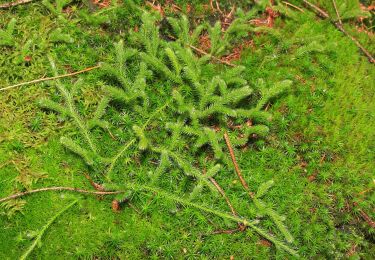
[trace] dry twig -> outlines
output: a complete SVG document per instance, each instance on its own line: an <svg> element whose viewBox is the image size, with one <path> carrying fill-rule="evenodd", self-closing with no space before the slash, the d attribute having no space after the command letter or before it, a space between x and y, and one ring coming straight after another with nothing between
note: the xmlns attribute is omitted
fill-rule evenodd
<svg viewBox="0 0 375 260"><path fill-rule="evenodd" d="M340 16L339 12L337 8L336 1L334 0L332 0L333 5L337 16L337 18L340 24L342 25L341 17Z"/></svg>
<svg viewBox="0 0 375 260"><path fill-rule="evenodd" d="M238 215L231 203L229 199L226 195L224 191L216 181L213 177L209 177L209 178L211 182L216 188L226 201L226 202L232 213L232 215L237 216L238 216Z"/></svg>
<svg viewBox="0 0 375 260"><path fill-rule="evenodd" d="M0 9L8 9L15 6L22 5L29 3L35 0L18 0L14 2L5 3L1 5L0 4Z"/></svg>
<svg viewBox="0 0 375 260"><path fill-rule="evenodd" d="M112 195L124 193L124 191L91 191L69 187L45 187L47 188L42 188L23 192L11 195L7 197L3 198L0 199L0 203L1 203L14 199L25 196L31 194L46 191L69 191L87 194L98 195Z"/></svg>
<svg viewBox="0 0 375 260"><path fill-rule="evenodd" d="M239 167L236 160L233 149L231 145L229 137L226 131L224 134L224 138L230 154L235 170L240 180L242 185L252 199L254 198L254 193L249 189L248 185L242 175Z"/></svg>
<svg viewBox="0 0 375 260"><path fill-rule="evenodd" d="M370 53L369 51L365 49L359 41L352 36L344 29L343 25L339 22L337 22L331 21L332 24L340 31L352 40L368 59L370 63L375 63L375 59L374 58ZM304 3L312 9L313 9L316 14L321 17L325 19L330 19L330 18L329 14L321 9L315 5L306 0L303 0Z"/></svg>
<svg viewBox="0 0 375 260"><path fill-rule="evenodd" d="M238 215L236 211L231 203L229 199L226 195L224 191L221 187L216 181L213 177L209 177L209 179L213 185L214 185L221 195L222 195L231 211L233 216L238 217ZM228 233L229 234L239 231L243 231L246 230L246 226L245 226L241 223L236 223L238 224L238 228L233 230L229 230L230 232L227 232L228 230L221 231L216 231L212 234Z"/></svg>
<svg viewBox="0 0 375 260"><path fill-rule="evenodd" d="M98 191L105 191L103 186L93 181L91 177L86 173L84 173L85 178L88 180L93 188Z"/></svg>
<svg viewBox="0 0 375 260"><path fill-rule="evenodd" d="M98 68L102 65L99 64L99 65L91 67L75 72L57 76L52 77L42 78L34 80L13 85L2 88L0 88L0 91L2 91L14 88L21 86L27 85L34 84L46 81L53 80L61 78L70 77L79 74L84 73Z"/></svg>
<svg viewBox="0 0 375 260"><path fill-rule="evenodd" d="M361 209L359 207L357 203L355 202L352 204L359 209L358 210L361 216L368 224L370 226L373 228L375 228L375 221L372 220L370 216Z"/></svg>
<svg viewBox="0 0 375 260"><path fill-rule="evenodd" d="M285 5L295 8L295 9L300 11L300 12L304 13L304 10L301 8L286 1L282 1Z"/></svg>

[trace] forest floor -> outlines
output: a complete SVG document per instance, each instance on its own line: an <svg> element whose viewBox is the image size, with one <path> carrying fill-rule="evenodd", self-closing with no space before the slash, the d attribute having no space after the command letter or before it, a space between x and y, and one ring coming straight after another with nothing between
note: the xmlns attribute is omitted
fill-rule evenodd
<svg viewBox="0 0 375 260"><path fill-rule="evenodd" d="M375 135L375 69L350 38L339 31L332 23L317 16L298 1L289 1L302 8L303 12L293 7L284 5L277 18L268 11L258 12L255 18L260 23L272 19L267 30L252 33L239 58L230 62L245 66L244 78L255 85L262 81L271 86L282 80L292 80L290 89L267 105L267 111L273 115L269 134L240 149L235 149L238 163L252 191L263 182L273 179L274 185L264 200L286 218L285 224L294 238L293 247L303 258L332 258L375 259L374 239ZM109 258L139 259L144 258L182 258L257 259L289 257L265 238L251 231L215 234L214 231L230 227L229 223L220 223L210 215L188 207L175 214L165 209L164 201L153 195L141 195L117 212L112 211L112 196L94 196L63 191L59 192L43 192L3 203L0 209L0 259L16 259L24 255L36 238L36 234L58 213L73 201L78 201L56 218L41 237L41 243L29 253L34 259ZM58 0L51 5L40 1L0 10L0 88L53 75L48 57L52 57L61 74L79 71L114 59L114 43L126 38L128 28L139 28L140 12L121 4L112 5L104 1L85 5L76 0L69 4ZM58 101L60 95L49 81L0 91L0 198L19 192L51 186L62 186L93 190L85 175L91 171L79 157L67 150L59 141L62 135L73 136L77 131L73 123L57 114L41 108L38 103L41 98L48 97ZM75 100L80 108L91 108L100 100L102 75L100 68L64 79L67 85L80 79L83 83ZM160 7L166 15L186 12L188 16L210 21L220 18L221 14L210 7L209 3L188 5L185 1L175 1L175 6L166 3ZM228 195L237 205L246 198L232 168L216 179L227 189ZM374 33L359 30L350 18L343 26L371 53L375 53ZM139 170L132 165L134 172L151 170L142 162ZM272 222L265 220L263 227L273 233ZM158 9L157 4L145 4L144 9ZM221 1L222 9L227 15L231 9ZM243 203L237 208L241 212L249 211ZM243 8L251 6L242 1ZM334 16L333 8L328 11ZM15 23L12 31L12 18Z"/></svg>

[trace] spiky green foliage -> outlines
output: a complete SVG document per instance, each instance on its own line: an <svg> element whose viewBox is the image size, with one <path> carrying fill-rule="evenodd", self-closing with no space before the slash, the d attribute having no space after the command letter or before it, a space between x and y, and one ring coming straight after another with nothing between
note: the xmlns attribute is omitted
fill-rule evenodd
<svg viewBox="0 0 375 260"><path fill-rule="evenodd" d="M73 43L74 41L74 40L69 34L63 33L61 28L57 28L56 30L52 31L49 35L49 41L53 43Z"/></svg>
<svg viewBox="0 0 375 260"><path fill-rule="evenodd" d="M43 0L42 3L52 14L56 16L61 20L65 21L65 19L63 15L63 8L73 1L69 0L56 0L54 1L56 2L52 3L48 0Z"/></svg>
<svg viewBox="0 0 375 260"><path fill-rule="evenodd" d="M17 21L14 17L13 20L12 18L4 29L0 29L0 46L8 46L12 47L15 43L13 34L15 29L16 21Z"/></svg>
<svg viewBox="0 0 375 260"><path fill-rule="evenodd" d="M83 147L68 137L62 137L60 141L65 147L83 158L87 165L91 166L94 170L98 171L101 164L105 165L108 164L108 159L100 155L100 150L97 146L97 142L90 132L97 126L105 130L109 128L109 123L102 119L109 102L109 98L104 96L99 103L93 117L89 119L83 118L80 114L77 108L76 103L72 94L74 93L79 82L69 91L61 82L57 81L55 85L63 98L64 102L62 105L54 101L46 99L40 100L39 105L43 108L53 110L64 116L71 118L79 131L79 132L86 144L87 149ZM57 77L58 73L54 61L50 59L51 67Z"/></svg>
<svg viewBox="0 0 375 260"><path fill-rule="evenodd" d="M286 216L286 225L295 238L296 247L303 258L374 258L372 239L375 230L361 217L360 209L374 219L372 198L374 189L373 176L374 92L372 79L374 75L373 65L360 55L355 45L328 22L323 21L303 7L300 0L290 2L304 9L303 13L277 0L287 11L286 17L283 12L275 21L274 28L250 36L254 43L253 47L245 49L238 62L246 67L244 75L259 98L257 78L263 78L267 87L286 79L293 79L292 94L273 100L272 105L264 107L273 117L270 132L265 139L253 139L242 149L235 149L237 160L252 191L256 191L263 181L274 179L274 185L261 200L269 207ZM155 258L228 258L231 254L236 259L246 259L250 255L257 259L291 258L280 250L274 250L249 228L245 233L212 235L213 231L235 228L235 223L194 207L172 202L153 192L131 192L129 205L124 203L121 213L112 213L109 205L112 197L101 198L63 193L42 193L6 203L0 210L0 259L18 259L33 241L30 231L40 229L51 217L51 212L57 212L75 197L80 200L80 207L74 207L59 218L47 231L41 248L35 248L29 257L46 259L65 258L130 258L134 259ZM54 88L43 83L0 93L0 192L2 197L24 189L60 185L91 189L90 185L84 177L83 172L94 173L74 154L63 148L58 140L62 134L90 151L73 123L63 116L35 107L36 98L47 97L62 104L62 98ZM79 2L70 4L72 12L63 14L72 26L61 28L75 39L75 43L46 44L49 35L60 21L38 2L1 11L0 26L3 30L12 18L17 18L16 29L13 34L16 44L13 48L2 47L0 55L0 87L51 75L46 53L51 53L61 70L74 71L89 67L101 60L112 62L113 44L123 38L126 46L132 46L127 40L128 33L124 29L139 26L137 14L121 3L119 8L88 9ZM161 165L161 155L147 151L139 151L134 140L116 162L111 176L123 175L138 181L143 176L148 185L170 190L168 194L189 196L194 184L198 181L191 177L185 179L173 161L165 162L166 168L152 185L148 181ZM159 126L167 121L166 112L134 116L134 104L125 105L114 99L103 116L108 120L112 135L96 126L90 131L103 153L114 151L114 143L128 144L128 137L134 136L132 125L142 126L150 120L144 131L147 137L153 137ZM68 90L78 77L85 81L73 95L81 118L92 118L103 94L97 86L120 87L119 83L108 80L105 85L99 77L102 71L95 71L62 81ZM221 169L214 177L226 192L240 216L253 220L259 214L253 202L246 203L246 197L230 167L220 161ZM156 73L151 81L153 93L150 97L151 113L164 106L164 99L159 102L158 97L169 96L175 85L165 81ZM205 205L222 213L228 211L225 201L211 196L205 185L201 192L191 200L199 206ZM202 1L189 1L193 8L188 20L213 20L213 15L204 8ZM345 28L373 53L371 38L363 31L359 32L353 25L353 21L344 20ZM283 239L272 221L264 213L261 222L263 229ZM216 163L212 156L194 161L194 166L205 172ZM324 47L323 51L315 50L296 55L298 49L314 41ZM329 11L332 18L336 18L331 1L310 1ZM82 9L99 23L74 20ZM230 3L254 9L253 0L245 1L235 0ZM223 12L230 12L229 1L218 1ZM48 173L48 178L39 179L29 171ZM187 1L175 0L176 4L186 11ZM18 159L24 156L30 157L30 163L25 165ZM257 2L264 9L270 2L266 0ZM20 182L25 176L30 183L28 187ZM24 63L25 54L32 57L32 62ZM98 174L94 180L99 183L104 177ZM267 123L269 119L257 116L261 122ZM360 0L368 6L372 1ZM234 122L231 129L240 126Z"/></svg>
<svg viewBox="0 0 375 260"><path fill-rule="evenodd" d="M37 246L40 247L42 246L42 241L41 241L43 236L46 231L58 217L78 202L78 200L74 200L74 201L55 214L46 224L46 225L42 227L39 231L34 231L30 233L30 237L34 240L30 246L24 253L21 257L20 259L23 260L27 259L30 254Z"/></svg>
<svg viewBox="0 0 375 260"><path fill-rule="evenodd" d="M103 70L107 81L102 87L107 96L100 101L92 119L85 121L77 111L71 92L59 83L57 87L65 102L64 106L50 101L43 101L43 105L71 118L78 128L86 144L86 149L66 136L61 139L63 145L82 158L86 163L97 171L109 164L107 171L103 171L109 183L137 183L143 187L150 182L156 187L165 182L171 169L178 170L178 177L172 180L178 191L186 193L178 196L187 196L191 199L199 201L201 192L211 191L214 199L218 200L218 191L211 179L220 173L224 166L231 167L223 136L224 132L229 131L235 147L246 145L251 139L267 136L270 116L264 110L265 105L291 85L291 81L283 81L269 88L264 85L251 87L249 82L243 78L244 67L238 66L234 68L221 68L210 63L210 55L220 55L225 54L233 40L245 36L249 29L246 22L250 16L244 14L238 19L223 33L218 23L213 26L207 26L211 42L210 54L199 58L185 43L195 43L205 27L197 27L191 35L187 18L170 19L175 35L171 40L162 40L169 35L164 35L157 23L160 19L153 14L145 12L142 17L142 25L137 32L131 32L131 46L125 47L122 41L115 45L115 63L104 63ZM106 159L100 156L100 148L90 132L94 125L128 135L128 141L124 144L112 141L113 157ZM140 171L131 177L119 170L121 165L120 158L128 163L132 163L131 158L137 156L141 161L159 157L158 167L150 174L145 174ZM258 198L253 200L260 213L272 220L288 242L293 242L292 237L285 226L281 217ZM131 120L131 130L109 124L101 119L110 100L113 100L111 111L121 117L125 108ZM163 91L168 95L158 97L158 101L151 100L152 93L158 89L154 87L160 78L168 91ZM261 227L253 225L249 226L261 235L269 237ZM166 196L175 201L189 205L196 205L173 196ZM282 248L290 248L275 239L276 246ZM132 147L133 143L138 143L138 150ZM178 179L186 179L180 185ZM267 190L263 189L262 196Z"/></svg>

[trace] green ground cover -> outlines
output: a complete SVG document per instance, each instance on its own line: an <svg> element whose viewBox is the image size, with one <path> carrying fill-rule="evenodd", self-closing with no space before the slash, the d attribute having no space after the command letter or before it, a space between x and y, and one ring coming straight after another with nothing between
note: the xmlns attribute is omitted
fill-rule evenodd
<svg viewBox="0 0 375 260"><path fill-rule="evenodd" d="M194 103L199 95L193 91L200 84L207 87L213 76L223 77L231 68L211 61L202 62L202 74L195 80L187 71L176 73L180 65L192 70L196 64L184 64L180 55L178 62L168 64L169 72L150 58L163 56L166 46L188 60L194 57L178 48L192 39L177 33L177 43L166 39L156 40L151 32L145 34L147 39L142 42L142 24L148 24L141 11L150 8L139 3L114 6L98 10L93 5L72 2L69 9L60 10L61 1L51 5L39 2L0 11L0 83L1 87L54 74L50 61L54 60L59 74L81 70L101 62L108 65L96 70L60 81L73 96L80 118L91 118L103 97L115 98L122 95L108 85L132 93L116 73L125 73L133 80L145 60L153 75L141 74L148 84L141 90L142 80L132 85L138 96L133 100L120 99L110 103L103 117L110 127L94 128L89 133L100 151L100 155L88 152L94 163L90 166L60 142L62 136L70 138L89 151L90 147L73 117L42 108L39 103L45 98L64 105L64 96L55 81L0 91L0 198L21 191L52 186L65 186L92 189L84 174L88 174L97 182L122 188L128 183L151 184L152 173L161 172L155 183L158 188L180 197L225 213L230 212L224 200L205 187L194 197L188 197L199 179L193 169L205 170L217 164L223 165L214 178L224 189L241 217L260 220L259 227L294 249L304 258L357 258L372 259L374 255L374 229L364 215L374 219L375 89L375 70L350 39L341 33L327 21L323 21L305 9L303 14L296 9L278 7L281 13L271 30L248 25L252 45L243 52L240 60L232 62L245 68L236 78L255 91L250 95L239 93L242 102L223 106L231 109L255 107L271 88L287 81L291 83L256 112L268 112L273 117L270 124L254 117L257 139L247 132L229 127L228 120L232 120L234 125L245 125L244 116L227 114L222 107L205 119L195 124L188 112L176 113L182 108L173 102L172 93L182 92L185 99ZM42 244L31 252L30 258L46 259L87 258L231 258L292 258L289 253L275 246L252 229L231 234L212 234L216 231L236 228L236 224L213 214L172 201L158 193L139 190L130 194L130 205L125 205L119 213L111 209L112 197L89 196L66 192L39 193L2 204L0 215L0 259L20 258L32 244L36 232L42 229L52 217L75 200L79 201L58 217L41 238ZM273 179L274 185L262 199L266 205L285 217L284 225L295 240L288 244L275 220L266 214L260 215L259 209L248 198L235 174L222 134L225 129L233 140L247 133L248 143L234 148L238 163L251 190L255 191L263 184ZM221 128L217 147L210 138L199 150L192 145L196 140L190 135L170 138L171 131L164 128L166 122L182 122L198 131L214 125ZM375 51L373 36L355 30L352 17L360 14L341 9L346 27L371 53ZM193 27L205 20L214 23L219 17L207 14L202 3L194 3L194 12L186 14ZM120 39L124 42L125 50L138 49L124 70L116 63L121 54ZM108 169L107 157L112 158L128 141L135 140L111 169L111 174L103 175ZM260 18L265 6L253 4L240 1L244 10L258 10L251 19ZM160 151L168 148L170 165L160 170ZM334 17L336 11L324 1L315 1ZM182 154L189 165L186 170L173 155ZM173 32L160 21L161 37ZM235 45L243 40L240 34L229 41ZM166 16L178 18L176 14L166 8ZM146 123L145 131L134 131L134 125L141 127ZM231 5L222 1L222 10L229 10ZM161 46L152 57L152 51L158 41ZM185 11L186 1L175 1ZM144 46L150 37L154 45ZM140 32L128 33L136 27ZM194 176L185 176L190 169ZM302 7L300 1L290 2Z"/></svg>

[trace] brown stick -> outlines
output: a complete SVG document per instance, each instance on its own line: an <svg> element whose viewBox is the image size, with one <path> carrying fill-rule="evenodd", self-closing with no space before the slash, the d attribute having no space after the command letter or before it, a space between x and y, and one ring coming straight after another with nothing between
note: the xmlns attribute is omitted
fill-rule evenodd
<svg viewBox="0 0 375 260"><path fill-rule="evenodd" d="M79 189L71 187L45 187L47 188L42 188L34 190L27 191L19 193L3 198L0 199L0 203L4 202L24 196L35 193L46 191L61 191L65 190L66 191L70 191L87 194L100 195L111 195L124 193L124 191L91 191Z"/></svg>
<svg viewBox="0 0 375 260"><path fill-rule="evenodd" d="M18 0L18 1L7 3L0 5L0 9L7 9L15 6L20 5L26 4L31 2L35 0Z"/></svg>
<svg viewBox="0 0 375 260"><path fill-rule="evenodd" d="M329 18L329 17L328 13L324 11L315 5L309 2L310 1L303 0L303 2L311 8L315 10L317 14L323 18L327 18L325 19Z"/></svg>
<svg viewBox="0 0 375 260"><path fill-rule="evenodd" d="M304 13L304 10L297 6L290 3L286 1L281 1L286 5L292 7L298 10L303 13Z"/></svg>
<svg viewBox="0 0 375 260"><path fill-rule="evenodd" d="M370 52L365 49L358 40L348 33L341 24L337 23L334 23L337 28L343 33L351 39L357 46L365 55L368 59L370 63L375 63L375 59L374 58L370 53Z"/></svg>
<svg viewBox="0 0 375 260"><path fill-rule="evenodd" d="M62 75L52 77L42 78L34 80L27 82L20 83L15 85L7 86L9 87L0 88L0 91L2 91L10 89L21 86L33 84L46 81L53 80L61 78L68 77L83 73L99 68L102 65L98 65L96 66L90 67L79 71Z"/></svg>
<svg viewBox="0 0 375 260"><path fill-rule="evenodd" d="M91 177L86 173L84 173L85 178L88 180L93 188L98 191L105 191L103 186L93 181Z"/></svg>
<svg viewBox="0 0 375 260"><path fill-rule="evenodd" d="M216 181L213 177L209 177L209 179L217 189L221 195L222 195L231 211L233 216L238 217L238 215L236 211L231 203L229 199L226 195L224 191ZM234 230L237 231L242 231L246 230L246 225L245 227L242 223L238 223L238 228ZM215 233L213 234L218 234L221 232L217 233L213 232ZM226 233L225 231L221 233Z"/></svg>
<svg viewBox="0 0 375 260"><path fill-rule="evenodd" d="M359 211L363 219L373 228L375 228L375 223L363 210L359 209Z"/></svg>
<svg viewBox="0 0 375 260"><path fill-rule="evenodd" d="M233 149L231 145L229 137L227 132L224 133L224 138L230 154L235 170L240 180L242 185L252 199L254 198L254 193L249 189L248 185L244 179L242 175L239 167L237 163Z"/></svg>
<svg viewBox="0 0 375 260"><path fill-rule="evenodd" d="M341 16L340 18L339 12L337 8L336 1L334 0L332 0L333 5L339 22L342 26Z"/></svg>
<svg viewBox="0 0 375 260"><path fill-rule="evenodd" d="M368 224L369 225L373 228L375 228L375 221L373 221L369 215L364 212L361 208L359 208L358 204L355 202L352 204L359 209L358 210L361 216Z"/></svg>
<svg viewBox="0 0 375 260"><path fill-rule="evenodd" d="M357 39L352 36L344 29L343 25L338 22L331 21L332 24L340 31L345 35L351 39L357 46L368 59L370 63L375 63L375 59L374 58L370 53L370 52L365 49ZM306 0L303 0L304 3L314 10L317 15L325 19L330 19L330 17L327 12L324 11L315 5Z"/></svg>
<svg viewBox="0 0 375 260"><path fill-rule="evenodd" d="M234 208L229 199L226 195L224 191L216 181L213 177L209 177L209 179L211 182L216 188L226 201L226 202L232 213L232 215L237 216L238 216L238 215Z"/></svg>

